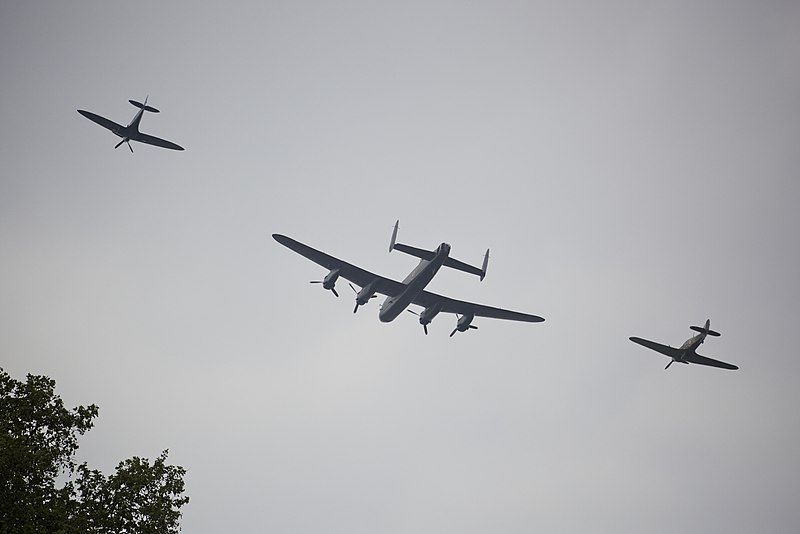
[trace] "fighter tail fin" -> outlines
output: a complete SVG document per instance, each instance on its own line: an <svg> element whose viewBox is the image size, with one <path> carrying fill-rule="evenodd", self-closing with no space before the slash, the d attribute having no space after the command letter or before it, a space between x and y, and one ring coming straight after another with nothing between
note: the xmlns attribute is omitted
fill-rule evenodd
<svg viewBox="0 0 800 534"><path fill-rule="evenodd" d="M147 105L147 98L150 96L147 96L144 104L134 100L129 100L130 103L136 107L151 112L157 113L161 112L157 109L153 107Z"/></svg>
<svg viewBox="0 0 800 534"><path fill-rule="evenodd" d="M704 333L708 335L718 337L722 335L717 332L710 329L710 320L707 320L704 327L694 326L690 326L690 330L696 331L700 333Z"/></svg>

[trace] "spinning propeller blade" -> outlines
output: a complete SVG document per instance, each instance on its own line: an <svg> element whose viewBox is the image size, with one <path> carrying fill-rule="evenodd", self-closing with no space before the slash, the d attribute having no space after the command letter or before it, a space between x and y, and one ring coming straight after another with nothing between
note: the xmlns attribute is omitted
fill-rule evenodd
<svg viewBox="0 0 800 534"><path fill-rule="evenodd" d="M358 292L352 284L353 283L348 282L348 284L353 291L357 296L358 294ZM359 307L358 299L356 299L355 307L354 308L353 313L355 314L357 311Z"/></svg>
<svg viewBox="0 0 800 534"><path fill-rule="evenodd" d="M427 323L423 324L422 324L425 335L428 335ZM416 316L420 316L420 314L412 310L408 309L406 311Z"/></svg>
<svg viewBox="0 0 800 534"><path fill-rule="evenodd" d="M322 284L325 282L323 281L320 280L316 281L309 281L310 284ZM335 289L336 288L331 288L330 291L337 297L339 297L339 295Z"/></svg>

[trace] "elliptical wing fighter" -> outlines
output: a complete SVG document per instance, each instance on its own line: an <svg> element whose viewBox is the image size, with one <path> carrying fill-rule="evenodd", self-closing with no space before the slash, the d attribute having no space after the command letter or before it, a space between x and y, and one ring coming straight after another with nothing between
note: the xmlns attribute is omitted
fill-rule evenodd
<svg viewBox="0 0 800 534"><path fill-rule="evenodd" d="M387 296L379 311L380 322L391 322L405 310L417 315L426 335L430 323L441 312L457 315L456 327L450 335L478 328L471 323L475 317L483 317L526 322L543 322L543 317L454 299L426 291L426 287L443 265L448 267L478 276L483 281L488 265L489 251L485 254L481 269L450 257L451 246L443 242L434 250L422 249L396 242L399 222L395 224L388 251L397 250L421 259L418 266L401 282L378 275L329 255L281 234L273 234L273 238L286 247L329 270L323 280L310 282L318 283L338 297L335 287L336 281L341 277L361 287L358 291L350 284L356 295L354 313L378 294ZM406 309L412 304L420 306L424 309L419 313Z"/></svg>
<svg viewBox="0 0 800 534"><path fill-rule="evenodd" d="M686 364L690 363L715 367L732 370L737 370L738 366L699 355L695 351L705 340L706 336L712 336L719 337L721 334L710 329L710 320L706 320L704 327L694 326L690 326L691 329L700 333L688 339L680 348L675 348L652 341L637 337L630 337L629 340L665 355L671 358L665 369L668 369L672 363L677 362Z"/></svg>
<svg viewBox="0 0 800 534"><path fill-rule="evenodd" d="M161 112L157 109L147 105L147 96L143 104L133 100L129 100L130 103L139 109L135 116L127 126L123 126L108 119L91 112L83 110L77 110L79 114L107 129L122 139L114 148L116 149L125 142L128 146L132 153L133 151L129 141L135 141L173 150L184 150L184 148L172 142L150 135L139 132L139 125L145 111L156 113Z"/></svg>

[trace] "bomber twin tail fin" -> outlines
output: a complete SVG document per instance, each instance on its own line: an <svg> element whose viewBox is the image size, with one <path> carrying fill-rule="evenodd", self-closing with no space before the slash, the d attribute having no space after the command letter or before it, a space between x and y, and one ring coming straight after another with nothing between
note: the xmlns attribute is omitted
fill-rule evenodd
<svg viewBox="0 0 800 534"><path fill-rule="evenodd" d="M392 236L390 242L389 248L389 252L391 252L395 247L397 235L399 227L399 220L397 220L394 226Z"/></svg>
<svg viewBox="0 0 800 534"><path fill-rule="evenodd" d="M389 252L396 250L419 258L430 262L436 255L436 252L411 246L401 243L397 243L397 235L399 227L399 219L394 226L389 248ZM486 250L483 261L482 268L475 267L451 257L446 258L443 265L458 270L479 276L481 281L485 278L489 256L489 249Z"/></svg>

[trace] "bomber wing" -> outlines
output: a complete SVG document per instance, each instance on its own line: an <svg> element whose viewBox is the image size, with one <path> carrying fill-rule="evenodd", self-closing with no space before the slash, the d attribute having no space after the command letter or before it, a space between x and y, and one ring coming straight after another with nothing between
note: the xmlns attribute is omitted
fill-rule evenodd
<svg viewBox="0 0 800 534"><path fill-rule="evenodd" d="M77 110L79 114L109 130L115 133L119 130L123 129L125 127L108 119L88 111L81 110Z"/></svg>
<svg viewBox="0 0 800 534"><path fill-rule="evenodd" d="M665 355L679 360L683 358L683 352L679 349L671 347L648 340L637 337L630 337L629 339L634 342L641 345L661 353Z"/></svg>
<svg viewBox="0 0 800 534"><path fill-rule="evenodd" d="M363 287L377 279L376 292L389 296L395 296L401 293L406 286L399 282L377 275L320 251L281 234L273 234L272 237L281 244L321 266L330 270L339 269L339 276Z"/></svg>
<svg viewBox="0 0 800 534"><path fill-rule="evenodd" d="M169 149L182 151L184 148L172 142L153 136L146 134L140 132L135 138L132 138L132 140L156 146Z"/></svg>
<svg viewBox="0 0 800 534"><path fill-rule="evenodd" d="M422 291L414 300L413 303L427 308L438 303L441 305L440 312L454 313L462 315L467 315L471 314L477 317L483 317L526 322L543 322L544 318L538 316L465 301L450 298L426 291Z"/></svg>
<svg viewBox="0 0 800 534"><path fill-rule="evenodd" d="M723 362L699 355L695 353L696 354L688 354L685 356L685 360L691 363L715 367L732 370L737 370L738 366L731 364Z"/></svg>

